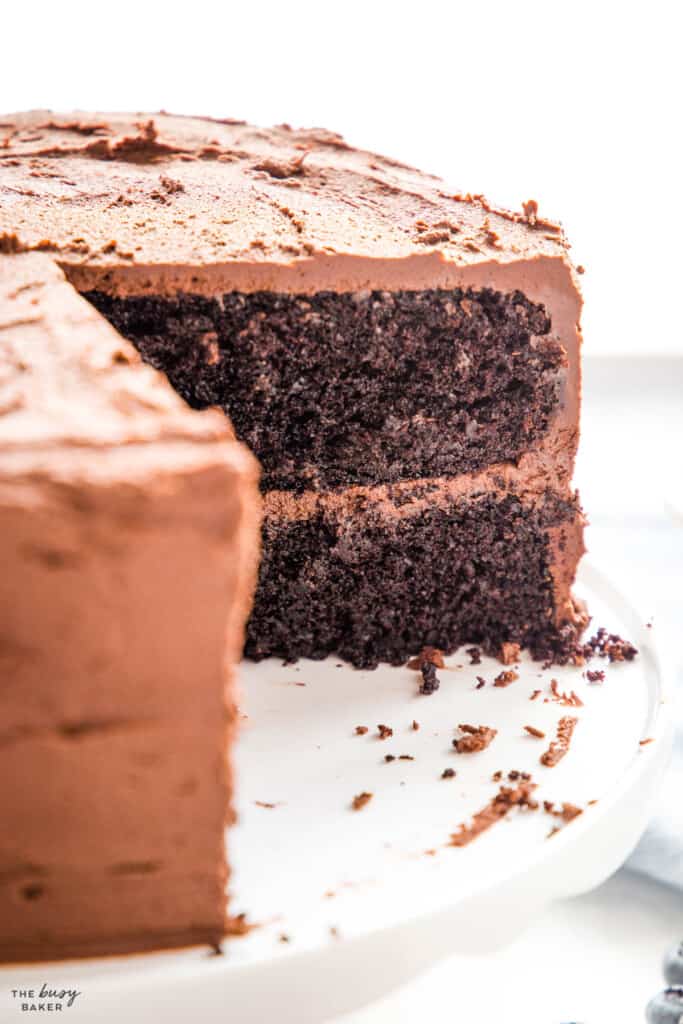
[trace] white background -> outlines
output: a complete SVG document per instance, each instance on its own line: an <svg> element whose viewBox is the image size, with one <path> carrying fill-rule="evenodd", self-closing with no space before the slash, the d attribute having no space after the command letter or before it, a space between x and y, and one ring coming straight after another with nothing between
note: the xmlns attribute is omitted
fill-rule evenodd
<svg viewBox="0 0 683 1024"><path fill-rule="evenodd" d="M680 287L680 232L681 43L678 0L503 2L436 0L277 2L201 0L181 4L122 0L105 3L6 1L3 6L0 111L34 107L144 110L240 117L261 124L321 125L342 132L350 141L439 174L464 191L484 192L497 202L520 210L523 199L537 198L542 213L562 220L574 244L575 259L585 265L586 331L590 353L680 352L683 346L681 322L671 315Z"/></svg>
<svg viewBox="0 0 683 1024"><path fill-rule="evenodd" d="M29 108L166 111L239 117L262 124L322 125L339 131L351 141L440 174L454 185L516 208L533 196L544 215L562 220L573 243L575 260L585 265L586 414L578 477L593 522L592 549L613 573L634 588L648 588L671 635L678 636L681 619L680 579L683 574L682 370L683 356L680 242L681 38L678 3L482 2L246 3L21 3L4 2L1 21L0 112ZM623 872L600 891L550 913L511 949L485 962L450 962L378 1006L348 1018L348 1024L454 1020L485 1024L504 1020L522 1024L639 1024L645 1000L659 985L658 961L666 944L683 937L683 898Z"/></svg>

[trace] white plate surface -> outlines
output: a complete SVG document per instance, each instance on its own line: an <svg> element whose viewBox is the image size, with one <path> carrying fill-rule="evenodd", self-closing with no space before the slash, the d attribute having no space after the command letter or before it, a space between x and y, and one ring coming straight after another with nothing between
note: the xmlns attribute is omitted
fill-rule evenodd
<svg viewBox="0 0 683 1024"><path fill-rule="evenodd" d="M430 697L417 695L418 673L402 667L355 672L335 659L285 666L275 661L243 665L243 728L238 751L239 825L229 833L233 907L259 925L245 938L228 941L222 958L197 950L0 970L0 1007L11 1021L20 1008L9 989L50 982L82 991L69 1013L93 1021L186 1021L192 1012L204 1021L258 1021L277 1013L279 1021L322 1021L365 1004L443 955L458 952L481 952L511 940L548 903L597 885L623 862L644 827L650 802L667 760L672 720L655 630L591 565L584 564L578 591L588 599L594 628L601 624L633 641L641 651L634 663L610 665L597 658L588 667L606 669L605 683L591 685L577 667L548 669L523 658L518 680L505 689L490 685L503 666L489 658L472 667L464 649L447 659L439 691ZM548 839L554 820L545 813L513 813L464 849L448 846L449 836L497 793L491 773L514 769L533 773L539 800L569 801L586 809L580 817ZM553 737L558 719L567 713L579 718L569 754L553 769L541 766L538 758ZM458 723L493 726L499 733L486 751L465 756L453 753L452 742ZM549 699L552 677L563 691L575 690L585 705L571 710ZM349 809L353 796L369 791L374 798L358 813ZM545 741L523 732L527 723L545 731ZM377 739L379 723L392 727L392 738ZM455 779L440 778L449 766L458 772ZM355 736L356 725L368 726L368 735ZM486 686L475 690L476 676L486 678Z"/></svg>

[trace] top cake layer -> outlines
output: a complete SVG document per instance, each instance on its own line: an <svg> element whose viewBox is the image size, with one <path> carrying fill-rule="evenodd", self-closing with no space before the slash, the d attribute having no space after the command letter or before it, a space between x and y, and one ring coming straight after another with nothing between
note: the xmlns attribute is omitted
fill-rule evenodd
<svg viewBox="0 0 683 1024"><path fill-rule="evenodd" d="M362 288L413 289L468 285L498 288L498 267L522 261L566 263L566 244L559 226L537 218L535 202L526 203L524 215L495 210L481 197L454 195L440 180L386 158L349 147L339 135L320 129L258 128L239 122L157 115L91 114L61 115L42 111L6 116L0 120L0 196L0 245L6 249L27 248L51 251L78 289L124 294L201 293L270 290L308 293L325 290L346 291Z"/></svg>
<svg viewBox="0 0 683 1024"><path fill-rule="evenodd" d="M560 227L540 219L533 201L519 215L494 209L481 197L453 195L440 180L377 155L350 148L339 136L322 130L260 129L241 123L160 115L62 115L36 111L0 119L0 251L36 249L51 253L72 284L89 298L195 408L222 405L238 434L264 463L264 488L322 489L466 473L518 460L528 450L557 453L563 485L569 484L578 437L580 294Z"/></svg>

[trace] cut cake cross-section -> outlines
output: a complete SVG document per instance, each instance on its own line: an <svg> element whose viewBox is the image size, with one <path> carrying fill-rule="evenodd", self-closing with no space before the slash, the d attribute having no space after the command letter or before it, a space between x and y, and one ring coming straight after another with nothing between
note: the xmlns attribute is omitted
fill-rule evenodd
<svg viewBox="0 0 683 1024"><path fill-rule="evenodd" d="M505 643L522 643L540 657L562 657L586 621L570 592L583 546L583 516L570 484L579 434L581 294L562 231L527 201L523 213L500 211L479 196L456 194L438 179L378 155L354 149L335 133L164 115L57 115L41 111L4 118L7 134L1 164L8 189L0 220L4 248L48 248L72 282L194 407L221 406L264 467L263 562L245 650L252 657L321 657L338 652L359 667L402 661L426 644L450 651L466 640L495 653Z"/></svg>

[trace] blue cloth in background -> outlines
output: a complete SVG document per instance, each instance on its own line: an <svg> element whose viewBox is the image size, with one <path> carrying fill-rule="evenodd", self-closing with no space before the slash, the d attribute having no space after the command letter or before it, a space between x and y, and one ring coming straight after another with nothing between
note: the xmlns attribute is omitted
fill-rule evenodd
<svg viewBox="0 0 683 1024"><path fill-rule="evenodd" d="M679 698L677 712L677 724L672 761L668 772L663 780L661 793L655 805L655 813L645 834L627 863L626 867L659 881L683 890L683 704L679 686Z"/></svg>

